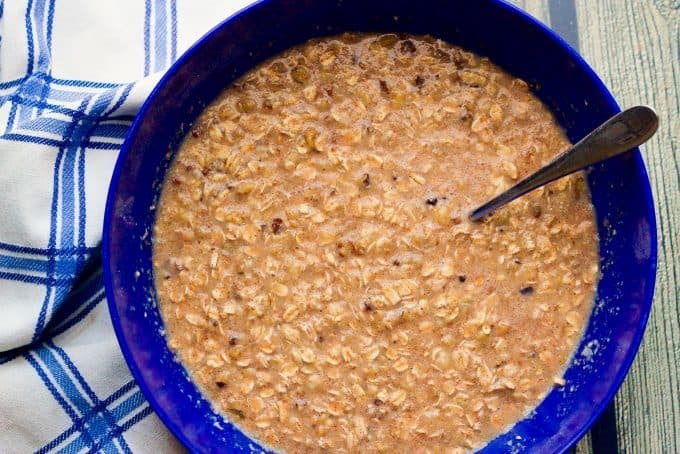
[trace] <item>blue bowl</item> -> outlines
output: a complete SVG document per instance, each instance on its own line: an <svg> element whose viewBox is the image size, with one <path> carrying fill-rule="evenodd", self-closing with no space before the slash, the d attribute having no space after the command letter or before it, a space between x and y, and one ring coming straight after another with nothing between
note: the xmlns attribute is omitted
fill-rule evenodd
<svg viewBox="0 0 680 454"><path fill-rule="evenodd" d="M501 1L399 0L264 0L238 13L208 33L173 65L142 107L128 135L115 168L106 207L103 237L103 261L106 292L114 328L125 358L140 387L160 418L186 447L195 452L249 452L260 447L212 409L168 348L156 301L151 265L151 235L160 188L175 150L195 118L229 83L266 58L312 37L351 31L394 31L429 34L484 55L514 75L525 79L554 114L573 142L620 110L609 92L580 56L554 33L519 10ZM564 452L582 437L616 393L629 368L640 343L651 306L656 268L656 225L649 182L638 150L593 167L588 175L600 235L601 275L595 305L584 337L565 374L568 386L553 390L533 412L487 445L482 452Z"/></svg>

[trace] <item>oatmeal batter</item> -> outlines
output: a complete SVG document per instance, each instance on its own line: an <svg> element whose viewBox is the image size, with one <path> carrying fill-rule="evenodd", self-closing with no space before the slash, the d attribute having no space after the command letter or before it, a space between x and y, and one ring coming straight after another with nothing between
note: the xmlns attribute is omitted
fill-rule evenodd
<svg viewBox="0 0 680 454"><path fill-rule="evenodd" d="M572 175L524 196L480 223L469 223L467 212L549 161L570 144L553 117L522 81L472 53L428 37L355 34L310 41L260 65L229 87L201 116L179 151L164 186L155 227L154 266L157 292L171 347L216 409L248 433L275 449L290 452L462 452L481 447L536 406L552 387L565 385L561 376L588 319L598 275L597 236L589 193L582 174Z"/></svg>

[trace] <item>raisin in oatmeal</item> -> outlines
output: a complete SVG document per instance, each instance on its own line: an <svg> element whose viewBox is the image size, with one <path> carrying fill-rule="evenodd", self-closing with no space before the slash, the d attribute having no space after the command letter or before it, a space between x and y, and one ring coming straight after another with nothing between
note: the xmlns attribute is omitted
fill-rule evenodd
<svg viewBox="0 0 680 454"><path fill-rule="evenodd" d="M351 35L311 41L262 64L233 84L203 113L181 147L165 183L155 228L154 267L158 296L170 344L203 392L226 417L267 445L286 452L462 452L480 447L533 409L553 386L563 386L562 373L587 323L598 275L598 242L589 193L582 174L573 175L526 195L479 224L467 221L468 211L533 171L569 145L563 131L523 81L514 78L483 58L429 37L386 35Z"/></svg>

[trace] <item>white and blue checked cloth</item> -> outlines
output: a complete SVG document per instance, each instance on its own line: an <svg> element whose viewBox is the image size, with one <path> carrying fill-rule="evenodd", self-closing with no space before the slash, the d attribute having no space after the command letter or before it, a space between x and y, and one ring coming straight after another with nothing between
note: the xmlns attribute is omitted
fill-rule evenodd
<svg viewBox="0 0 680 454"><path fill-rule="evenodd" d="M129 373L116 341L106 305L99 256L105 196L117 154L134 115L162 73L189 45L222 19L243 7L251 0L0 0L0 453L47 452L176 452L182 449L156 417Z"/></svg>

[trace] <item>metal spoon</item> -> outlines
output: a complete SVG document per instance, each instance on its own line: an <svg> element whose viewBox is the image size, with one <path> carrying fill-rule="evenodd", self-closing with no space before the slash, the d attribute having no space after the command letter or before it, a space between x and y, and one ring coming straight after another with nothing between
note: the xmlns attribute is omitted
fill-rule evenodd
<svg viewBox="0 0 680 454"><path fill-rule="evenodd" d="M471 212L469 216L472 221L477 221L491 212L525 194L539 187L589 166L627 151L644 143L656 132L658 125L658 117L654 110L646 106L636 106L619 113L610 118L577 143L561 154L548 164L507 190Z"/></svg>

